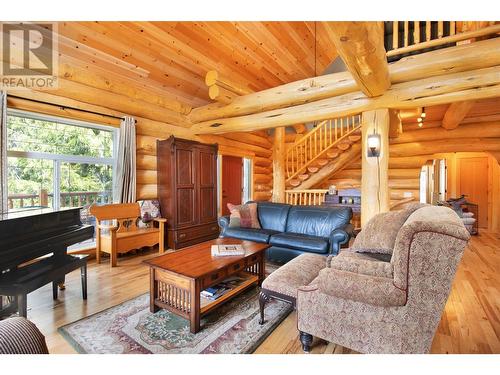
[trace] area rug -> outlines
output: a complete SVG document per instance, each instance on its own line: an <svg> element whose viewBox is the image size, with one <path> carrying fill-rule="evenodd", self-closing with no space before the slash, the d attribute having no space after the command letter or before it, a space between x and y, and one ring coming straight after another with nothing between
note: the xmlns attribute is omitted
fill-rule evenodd
<svg viewBox="0 0 500 375"><path fill-rule="evenodd" d="M190 333L188 321L165 310L161 310L154 314L149 312L149 292L108 309L59 328L59 331L79 353L100 354L112 354L187 353L191 354L204 353L223 353L227 354L252 353L275 328L291 312L291 306L284 302L273 300L266 304L265 314L266 320L265 325L259 325L258 288L252 288L205 316L201 322L202 330L196 334Z"/></svg>

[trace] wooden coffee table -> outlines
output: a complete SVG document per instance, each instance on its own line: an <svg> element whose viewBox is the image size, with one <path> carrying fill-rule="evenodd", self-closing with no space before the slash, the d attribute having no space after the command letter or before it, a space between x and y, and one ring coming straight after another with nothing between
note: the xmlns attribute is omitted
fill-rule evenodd
<svg viewBox="0 0 500 375"><path fill-rule="evenodd" d="M195 333L200 330L200 318L209 312L250 287L262 283L265 273L264 252L270 245L228 238L209 241L192 246L145 261L150 267L150 312L155 312L162 308L167 310L190 321L190 332ZM239 275L245 280L236 287L214 301L199 296L201 291L222 281L232 275ZM211 253L212 244L241 244L245 250L245 255L241 256L213 257Z"/></svg>

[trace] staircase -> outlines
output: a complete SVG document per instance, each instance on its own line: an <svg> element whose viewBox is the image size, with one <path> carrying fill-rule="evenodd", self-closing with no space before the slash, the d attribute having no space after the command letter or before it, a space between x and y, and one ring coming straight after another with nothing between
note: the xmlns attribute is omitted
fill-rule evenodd
<svg viewBox="0 0 500 375"><path fill-rule="evenodd" d="M320 122L300 139L293 144L287 151L285 162L286 176L286 184L288 188L300 188L301 184L328 164L335 161L341 154L349 149L353 143L358 142L361 138L361 114L350 116L326 120Z"/></svg>

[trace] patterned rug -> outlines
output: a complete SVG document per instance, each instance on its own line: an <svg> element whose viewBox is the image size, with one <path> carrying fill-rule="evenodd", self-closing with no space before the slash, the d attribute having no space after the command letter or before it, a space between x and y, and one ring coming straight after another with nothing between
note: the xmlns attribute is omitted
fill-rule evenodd
<svg viewBox="0 0 500 375"><path fill-rule="evenodd" d="M281 301L272 300L266 304L265 314L266 320L264 325L258 325L259 315L258 293L260 288L255 287L243 293L202 318L201 322L202 330L196 334L190 333L188 321L165 310L161 310L154 314L149 312L149 292L121 304L59 328L59 331L79 353L100 354L110 354L187 353L191 354L204 353L223 353L227 354L252 353L263 341L291 312L291 306ZM274 267L270 267L266 270L272 272Z"/></svg>

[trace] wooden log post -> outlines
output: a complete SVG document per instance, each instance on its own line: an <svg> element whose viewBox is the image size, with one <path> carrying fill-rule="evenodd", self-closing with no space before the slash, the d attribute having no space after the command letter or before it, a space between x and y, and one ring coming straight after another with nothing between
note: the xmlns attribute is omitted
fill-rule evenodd
<svg viewBox="0 0 500 375"><path fill-rule="evenodd" d="M285 127L280 127L275 129L274 139L273 154L273 183L272 202L281 203L285 203Z"/></svg>
<svg viewBox="0 0 500 375"><path fill-rule="evenodd" d="M362 167L361 190L361 223L362 227L376 214L389 211L390 207L390 199L388 183L389 142L389 113L388 109L379 109L362 113ZM376 157L368 157L368 136L375 133L380 135L380 156Z"/></svg>
<svg viewBox="0 0 500 375"><path fill-rule="evenodd" d="M401 118L398 110L392 109L389 112L390 123L389 132L389 137L392 138L398 138L400 134L402 134L403 130Z"/></svg>

